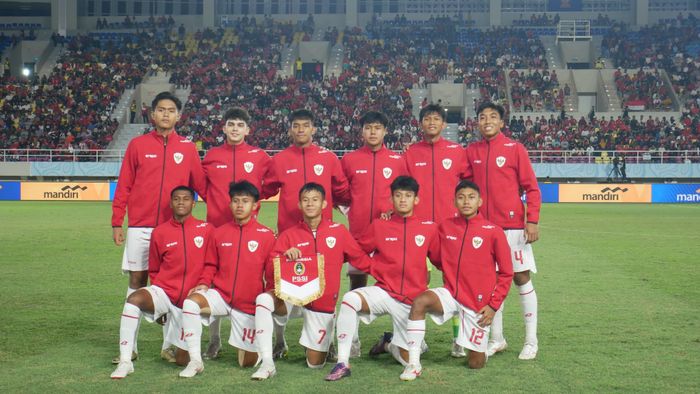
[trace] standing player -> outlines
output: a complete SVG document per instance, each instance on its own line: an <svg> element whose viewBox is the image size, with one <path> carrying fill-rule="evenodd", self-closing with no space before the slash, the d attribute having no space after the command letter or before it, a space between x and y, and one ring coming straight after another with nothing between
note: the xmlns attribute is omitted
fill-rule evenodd
<svg viewBox="0 0 700 394"><path fill-rule="evenodd" d="M146 286L148 278L148 267L149 245L151 233L156 226L169 220L172 216L168 192L178 185L189 185L201 194L205 194L205 177L201 167L199 156L194 144L176 133L174 127L179 119L182 105L179 99L170 92L161 92L153 99L151 107L151 116L155 129L149 133L131 140L126 150L112 204L112 217L113 239L117 246L125 245L122 263L122 270L129 273L128 297L136 290ZM169 343L164 341L161 356L173 362L172 355L167 352ZM126 238L122 227L128 208L128 226ZM137 357L137 346L134 342L133 360ZM167 331L167 323L163 328L164 338Z"/></svg>
<svg viewBox="0 0 700 394"><path fill-rule="evenodd" d="M333 198L346 195L348 187L347 179L343 173L340 161L334 153L318 146L313 143L313 136L317 130L314 126L315 117L310 111L304 109L293 112L290 116L290 126L289 134L293 144L273 157L271 166L263 186L263 194L271 196L279 193L277 232L281 233L299 223L303 218L298 206L298 191L306 184L311 182L320 184L329 193L326 197L328 205L324 205L323 218L327 220L332 220Z"/></svg>
<svg viewBox="0 0 700 394"><path fill-rule="evenodd" d="M340 286L340 276L343 262L347 260L358 266L369 266L369 258L362 250L346 228L342 225L323 218L323 211L327 205L325 190L320 184L308 183L303 186L298 194L298 208L302 211L303 220L280 234L271 256L285 256L291 260L320 255L324 257L325 288L320 298L301 307L294 306L290 303L277 298L272 291L260 294L256 300L255 324L256 330L256 345L263 362L251 378L255 380L265 380L275 375L276 369L273 360L272 336L273 318L284 326L292 313L300 311L304 321L299 343L306 348L306 360L309 367L315 369L321 368L325 365L327 353L333 340L333 328L335 307Z"/></svg>
<svg viewBox="0 0 700 394"><path fill-rule="evenodd" d="M442 132L446 126L446 110L438 104L430 104L420 110L419 117L424 140L411 145L405 154L409 174L416 179L421 187L422 203L416 206L415 215L419 218L432 221L439 224L444 220L457 215L452 199L454 189L461 179L465 178L466 172L466 159L463 148L457 143L451 142L442 138ZM453 344L452 357L465 357L465 351L460 347ZM453 334L456 339L459 322L455 319L453 323Z"/></svg>
<svg viewBox="0 0 700 394"><path fill-rule="evenodd" d="M437 241L437 225L430 221L421 221L413 215L414 206L418 203L419 184L413 178L406 176L399 176L391 184L391 200L393 204L393 214L390 220L375 220L357 242L368 253L373 253L371 265L358 267L370 273L376 280L376 284L347 292L343 298L337 322L338 362L325 379L331 381L338 380L351 374L349 362L351 347L359 317L364 323L369 324L378 317L388 313L393 319L393 337L386 347L396 360L405 366L408 360L408 342L406 338L406 326L411 305L416 296L428 289L424 279L427 275L426 258L432 243Z"/></svg>
<svg viewBox="0 0 700 394"><path fill-rule="evenodd" d="M518 286L525 324L525 344L519 356L520 360L530 360L535 358L538 351L537 328L537 297L530 276L530 271L537 272L531 244L539 239L538 225L541 203L541 196L537 181L527 151L523 145L508 138L501 132L504 125L504 107L488 102L479 106L477 113L479 129L483 139L468 146L466 150L469 175L480 188L484 206L481 211L486 219L491 221L504 229L511 249L515 284ZM494 318L491 340L488 347L489 356L504 350L508 347L503 334L502 307ZM524 190L527 203L527 210L525 210L521 197Z"/></svg>
<svg viewBox="0 0 700 394"><path fill-rule="evenodd" d="M213 232L202 273L197 285L183 305L183 332L191 360L187 367L178 375L182 377L193 377L204 369L201 354L201 345L202 323L209 324L226 316L230 318L232 328L229 343L238 349L239 366L252 366L258 360L255 345L255 298L264 291L265 282L271 283L273 278L271 265L267 261L275 242L274 233L268 228L258 223L254 215L258 208L259 192L253 184L247 181L241 181L230 185L230 209L233 214L233 220L216 228Z"/></svg>
<svg viewBox="0 0 700 394"><path fill-rule="evenodd" d="M187 361L186 345L182 339L179 325L181 310L189 289L195 286L204 266L204 259L213 226L194 218L191 213L195 203L195 192L186 186L178 186L172 190L170 204L173 213L170 220L161 224L153 230L149 250L149 274L151 281L151 286L138 289L129 296L123 308L120 325L120 353L118 366L110 377L114 379L122 379L134 371L132 359L133 347L141 316L145 314L146 320L152 322L168 313L171 317L170 329L167 334L168 341L179 346L176 355L178 363L184 365Z"/></svg>
<svg viewBox="0 0 700 394"><path fill-rule="evenodd" d="M427 290L414 300L407 325L409 350L409 362L400 378L408 381L416 379L422 372L420 361L421 345L425 336L425 316L428 312L437 324L442 324L457 315L461 323L456 343L469 349L467 363L470 368L483 368L487 359L486 352L490 325L493 317L507 295L511 284L512 276L510 251L503 229L484 219L478 210L481 205L478 186L464 179L457 186L455 192L455 204L461 216L445 220L439 227L439 248L435 251L431 249L432 260L443 273L444 287Z"/></svg>
<svg viewBox="0 0 700 394"><path fill-rule="evenodd" d="M271 160L264 150L250 145L245 142L245 138L250 132L250 117L247 111L241 108L231 108L225 114L223 131L226 137L225 143L209 150L201 164L206 175L207 187L207 222L217 227L233 221L233 217L230 205L229 187L231 183L246 180L252 183L258 191L262 190L263 179L269 167ZM212 359L217 358L221 347L220 330L220 319L213 319L210 326L210 342L204 357ZM256 213L260 206L256 204Z"/></svg>
<svg viewBox="0 0 700 394"><path fill-rule="evenodd" d="M369 111L360 118L360 124L364 146L352 152L345 154L341 160L343 171L349 182L349 194L350 200L341 202L350 206L348 214L349 230L355 239L359 239L360 236L374 220L380 218L381 214L391 209L391 194L390 185L398 176L407 174L405 163L401 155L393 152L384 146L384 138L387 132L388 118L381 112ZM366 286L367 282L367 275L349 265L348 270L351 290ZM352 357L358 357L360 353L360 346L359 337L356 330L351 353Z"/></svg>

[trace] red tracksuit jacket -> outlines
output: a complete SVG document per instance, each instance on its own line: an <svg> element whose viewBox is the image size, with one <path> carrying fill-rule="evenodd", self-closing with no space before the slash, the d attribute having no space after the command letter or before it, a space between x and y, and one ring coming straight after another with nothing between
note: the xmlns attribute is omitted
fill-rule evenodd
<svg viewBox="0 0 700 394"><path fill-rule="evenodd" d="M366 146L346 154L340 159L343 171L349 183L349 201L339 201L350 206L348 217L350 233L357 239L373 220L379 218L381 213L392 209L390 184L397 176L409 174L402 156L384 147L375 152Z"/></svg>
<svg viewBox="0 0 700 394"><path fill-rule="evenodd" d="M193 187L201 196L206 192L206 181L195 145L185 138L173 132L165 138L153 132L132 139L127 148L121 168L112 206L112 227L121 227L128 208L128 227L154 227L172 218L172 211L169 205L171 190L180 185Z"/></svg>
<svg viewBox="0 0 700 394"><path fill-rule="evenodd" d="M195 287L203 269L205 254L214 228L209 224L190 216L182 224L172 218L154 229L152 233L149 250L149 275L151 283L163 289L173 304L181 308L190 290Z"/></svg>
<svg viewBox="0 0 700 394"><path fill-rule="evenodd" d="M455 188L458 183L466 174L466 163L464 150L460 145L441 138L433 144L423 141L415 143L408 148L405 154L409 174L416 179L420 187L418 195L420 200L414 209L414 213L419 219L430 220L439 224L445 219L456 216L457 212L454 203Z"/></svg>
<svg viewBox="0 0 700 394"><path fill-rule="evenodd" d="M207 185L206 195L207 199L207 221L217 227L234 220L230 208L229 187L231 183L246 180L254 184L262 195L262 182L272 160L263 149L254 147L244 142L235 146L225 143L208 151L202 162L203 171L206 175Z"/></svg>
<svg viewBox="0 0 700 394"><path fill-rule="evenodd" d="M342 171L340 161L334 153L316 145L303 148L292 146L275 155L272 159L272 164L264 182L264 194L268 196L275 195L279 189L278 218L277 229L280 233L302 221L302 214L298 206L300 189L305 183L312 182L318 183L324 187L328 204L327 208L323 212L323 219L332 220L333 198L347 194L348 188L348 182Z"/></svg>
<svg viewBox="0 0 700 394"><path fill-rule="evenodd" d="M504 232L500 227L491 223L479 214L468 221L462 217L453 218L443 221L439 227L439 249L431 249L431 260L443 273L444 286L460 304L476 312L486 305L495 310L499 308L507 295L511 285L513 273L510 249Z"/></svg>
<svg viewBox="0 0 700 394"><path fill-rule="evenodd" d="M310 310L326 313L334 313L340 287L341 271L344 261L348 261L355 266L367 266L371 264L370 259L359 246L346 228L341 224L324 219L318 226L315 239L310 227L304 222L300 222L280 234L270 258L277 256L282 256L289 248L294 247L300 250L303 256L314 256L319 253L324 256L325 286L324 294L318 299L304 306Z"/></svg>
<svg viewBox="0 0 700 394"><path fill-rule="evenodd" d="M523 145L500 133L491 140L484 140L470 144L466 149L467 163L467 177L472 179L480 187L483 204L480 210L484 217L505 229L523 229L525 222L525 211L521 197L524 190L527 201L527 222L538 223L541 204L541 196L536 177L529 159L527 151Z"/></svg>
<svg viewBox="0 0 700 394"><path fill-rule="evenodd" d="M227 303L233 308L248 314L255 314L255 298L264 291L266 281L271 284L273 277L272 265L267 262L275 242L274 232L252 218L246 224L240 225L232 221L214 229L205 260L204 267L197 284L203 284L216 289Z"/></svg>
<svg viewBox="0 0 700 394"><path fill-rule="evenodd" d="M374 252L370 266L355 266L372 275L376 280L376 285L388 292L394 299L405 304L412 304L414 298L427 289L426 279L427 275L426 258L432 243L434 250L437 246L437 225L430 221L422 221L413 216L404 218L395 214L388 220L377 220L372 223L364 234L357 240L366 253Z"/></svg>

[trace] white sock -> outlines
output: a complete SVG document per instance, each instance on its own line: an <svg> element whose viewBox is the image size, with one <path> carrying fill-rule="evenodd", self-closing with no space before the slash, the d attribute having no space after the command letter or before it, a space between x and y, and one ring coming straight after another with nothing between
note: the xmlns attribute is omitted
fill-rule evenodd
<svg viewBox="0 0 700 394"><path fill-rule="evenodd" d="M537 315L538 305L537 296L532 281L529 281L525 284L518 287L525 325L525 342L536 345L538 343L537 336Z"/></svg>
<svg viewBox="0 0 700 394"><path fill-rule="evenodd" d="M349 364L350 353L355 331L358 323L358 312L362 307L362 300L360 295L352 291L346 293L343 297L336 323L337 340L338 346L337 362L342 363Z"/></svg>
<svg viewBox="0 0 700 394"><path fill-rule="evenodd" d="M387 348L388 352L403 366L405 367L408 363L401 357L400 348L392 343L388 343Z"/></svg>
<svg viewBox="0 0 700 394"><path fill-rule="evenodd" d="M425 331L426 325L425 320L411 320L409 319L407 323L407 336L408 342L409 364L420 365L420 355L422 351L422 346L425 336Z"/></svg>
<svg viewBox="0 0 700 394"><path fill-rule="evenodd" d="M140 319L139 317L137 324L135 335L133 339L133 352L139 353L138 352L138 348L137 344L138 340L138 336L140 325ZM138 290L139 289L135 289L128 287L127 289L126 296L126 300L132 294Z"/></svg>
<svg viewBox="0 0 700 394"><path fill-rule="evenodd" d="M172 316L173 315L169 314L165 322L162 327L163 339L162 346L161 350L165 350L169 348L172 344L169 342L168 337L168 333L170 326L170 320Z"/></svg>
<svg viewBox="0 0 700 394"><path fill-rule="evenodd" d="M131 361L132 352L134 348L134 342L139 323L142 313L139 307L129 303L125 303L121 317L120 324L120 338L119 343L120 361Z"/></svg>
<svg viewBox="0 0 700 394"><path fill-rule="evenodd" d="M183 304L183 331L188 352L191 360L194 361L202 362L201 351L201 338L202 334L201 313L201 307L195 302L186 298Z"/></svg>
<svg viewBox="0 0 700 394"><path fill-rule="evenodd" d="M490 335L490 342L501 342L505 340L503 333L503 310L505 305L504 301L496 312L492 321Z"/></svg>
<svg viewBox="0 0 700 394"><path fill-rule="evenodd" d="M210 343L217 343L220 347L221 343L220 332L221 320L220 318L216 318L210 323L209 327Z"/></svg>
<svg viewBox="0 0 700 394"><path fill-rule="evenodd" d="M272 314L274 310L274 302L272 296L266 292L257 296L256 301L255 323L256 331L256 346L263 363L273 364L272 354L273 350L272 340L273 326L274 326Z"/></svg>

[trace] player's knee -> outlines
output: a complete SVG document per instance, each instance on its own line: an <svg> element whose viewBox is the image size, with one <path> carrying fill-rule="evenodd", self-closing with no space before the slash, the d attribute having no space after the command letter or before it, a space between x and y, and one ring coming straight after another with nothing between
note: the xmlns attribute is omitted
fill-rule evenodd
<svg viewBox="0 0 700 394"><path fill-rule="evenodd" d="M258 309L268 310L271 314L275 309L274 302L272 295L268 293L262 293L256 297L256 314Z"/></svg>
<svg viewBox="0 0 700 394"><path fill-rule="evenodd" d="M530 281L530 270L526 271L518 272L514 273L514 281L516 285L520 286L525 284Z"/></svg>
<svg viewBox="0 0 700 394"><path fill-rule="evenodd" d="M348 291L343 297L342 301L343 305L347 306L356 312L359 312L362 308L362 299L359 293L352 291Z"/></svg>
<svg viewBox="0 0 700 394"><path fill-rule="evenodd" d="M481 353L471 352L468 358L467 364L470 369L480 369L484 367L486 363L486 358L485 353Z"/></svg>
<svg viewBox="0 0 700 394"><path fill-rule="evenodd" d="M146 294L150 295L147 291L143 290L138 290L130 295L127 299L127 303L134 305L142 309L144 308L147 302Z"/></svg>
<svg viewBox="0 0 700 394"><path fill-rule="evenodd" d="M183 303L183 307L182 309L183 313L198 315L201 313L201 308L199 304L195 301L191 299L186 299Z"/></svg>
<svg viewBox="0 0 700 394"><path fill-rule="evenodd" d="M409 316L411 320L422 320L424 317L430 300L428 296L424 293L414 299L410 312Z"/></svg>

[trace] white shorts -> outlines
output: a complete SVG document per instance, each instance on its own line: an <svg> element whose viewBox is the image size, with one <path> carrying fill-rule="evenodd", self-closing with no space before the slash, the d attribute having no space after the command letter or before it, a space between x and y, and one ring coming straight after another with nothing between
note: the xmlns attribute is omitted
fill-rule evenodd
<svg viewBox="0 0 700 394"><path fill-rule="evenodd" d="M320 352L327 352L334 338L335 317L335 313L325 313L312 311L303 307L297 306L285 301L285 305L287 310L287 315L280 316L273 313L273 318L277 324L284 326L289 319L300 317L304 319L302 330L299 342L301 345L308 349Z"/></svg>
<svg viewBox="0 0 700 394"><path fill-rule="evenodd" d="M165 338L171 343L181 349L186 350L187 345L184 339L184 334L182 326L182 310L172 303L163 289L157 286L154 285L143 288L149 292L152 298L154 306L154 313L143 313L145 320L152 323L164 315L168 314L168 330Z"/></svg>
<svg viewBox="0 0 700 394"><path fill-rule="evenodd" d="M392 317L393 327L393 334L392 343L401 348L408 350L407 323L411 306L400 302L393 298L383 289L377 286L368 286L352 290L362 295L370 309L370 313L366 314L362 313L358 314L360 320L365 324L369 324L378 317L388 314Z"/></svg>
<svg viewBox="0 0 700 394"><path fill-rule="evenodd" d="M249 352L257 352L255 344L255 316L240 311L230 307L223 299L218 291L214 289L209 289L206 291L198 291L198 293L205 297L209 305L211 312L209 316L202 316L202 324L208 326L215 320L228 316L231 323L231 329L229 339L229 344L239 349Z"/></svg>
<svg viewBox="0 0 700 394"><path fill-rule="evenodd" d="M524 230L520 229L514 229L512 230L505 230L506 237L511 250L513 266L514 272L532 271L533 273L537 272L536 266L531 244L527 243L524 234Z"/></svg>
<svg viewBox="0 0 700 394"><path fill-rule="evenodd" d="M148 271L149 250L151 235L153 228L141 227L127 228L125 245L122 262L122 272L126 273L130 271Z"/></svg>
<svg viewBox="0 0 700 394"><path fill-rule="evenodd" d="M441 325L451 320L453 316L459 316L460 323L458 335L456 339L456 343L461 346L476 352L485 353L487 349L490 331L490 326L482 327L477 324L480 317L476 312L459 304L445 288L428 289L435 293L438 297L442 305L443 315L430 314L431 318L436 324Z"/></svg>

